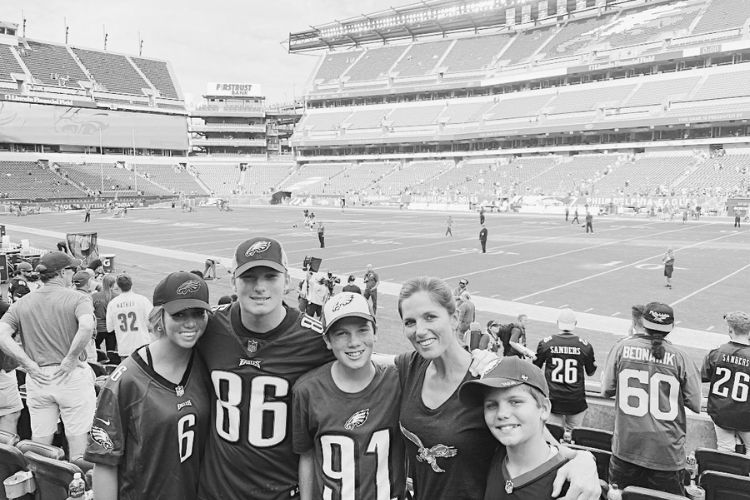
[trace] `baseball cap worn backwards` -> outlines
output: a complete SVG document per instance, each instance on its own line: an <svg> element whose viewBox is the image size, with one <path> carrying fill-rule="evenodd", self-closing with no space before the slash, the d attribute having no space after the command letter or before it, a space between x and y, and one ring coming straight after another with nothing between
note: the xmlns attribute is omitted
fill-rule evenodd
<svg viewBox="0 0 750 500"><path fill-rule="evenodd" d="M669 305L657 302L653 302L646 305L643 317L643 326L648 329L666 333L671 332L674 326L674 311Z"/></svg>
<svg viewBox="0 0 750 500"><path fill-rule="evenodd" d="M238 246L235 252L235 257L236 267L233 276L238 277L253 267L265 266L284 273L287 269L287 257L280 243L275 239L263 237L257 237L246 240Z"/></svg>
<svg viewBox="0 0 750 500"><path fill-rule="evenodd" d="M82 286L87 285L91 277L91 276L88 272L84 271L77 271L74 275L72 281L76 286Z"/></svg>
<svg viewBox="0 0 750 500"><path fill-rule="evenodd" d="M20 271L21 270L25 270L30 271L33 269L31 264L28 262L23 261L18 264L17 263L16 269Z"/></svg>
<svg viewBox="0 0 750 500"><path fill-rule="evenodd" d="M508 388L524 384L535 388L542 392L545 397L549 397L549 389L543 371L529 361L514 356L501 358L498 363L479 379L464 382L459 389L459 398L465 404L471 406L483 406L485 392L489 389Z"/></svg>
<svg viewBox="0 0 750 500"><path fill-rule="evenodd" d="M323 308L323 313L324 335L339 320L348 317L359 317L370 321L374 324L377 322L371 314L367 300L361 294L349 292L340 292L327 301Z"/></svg>
<svg viewBox="0 0 750 500"><path fill-rule="evenodd" d="M163 306L166 311L170 314L175 314L187 309L197 308L209 311L211 307L209 304L209 290L207 285L203 279L189 272L180 271L171 273L156 286L153 296L153 306Z"/></svg>
<svg viewBox="0 0 750 500"><path fill-rule="evenodd" d="M78 267L81 263L78 259L74 259L64 252L54 251L46 254L41 257L38 265L37 266L37 271L42 272L48 271L49 272L56 272L69 267Z"/></svg>

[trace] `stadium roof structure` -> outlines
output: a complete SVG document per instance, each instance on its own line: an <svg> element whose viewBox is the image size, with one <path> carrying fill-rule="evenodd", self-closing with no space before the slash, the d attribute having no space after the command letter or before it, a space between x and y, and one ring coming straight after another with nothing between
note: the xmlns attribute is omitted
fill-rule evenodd
<svg viewBox="0 0 750 500"><path fill-rule="evenodd" d="M450 33L499 27L506 25L506 8L518 6L525 2L516 0L432 0L390 9L341 21L336 21L315 27L310 30L289 34L288 48L290 52L300 52L400 39L414 39L419 36Z"/></svg>

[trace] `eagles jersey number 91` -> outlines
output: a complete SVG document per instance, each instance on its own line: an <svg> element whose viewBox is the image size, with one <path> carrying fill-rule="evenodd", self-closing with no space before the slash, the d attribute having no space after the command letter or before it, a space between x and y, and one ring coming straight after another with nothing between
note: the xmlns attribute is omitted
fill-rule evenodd
<svg viewBox="0 0 750 500"><path fill-rule="evenodd" d="M212 428L200 481L200 498L223 499L265 499L288 498L296 492L298 459L292 450L291 429L291 399L293 385L301 375L331 360L333 355L326 348L321 336L322 326L319 322L293 309L287 309L285 318L279 326L268 332L260 334L245 329L241 322L238 304L217 309L210 319L205 333L198 344L199 351L209 369L214 399Z"/></svg>

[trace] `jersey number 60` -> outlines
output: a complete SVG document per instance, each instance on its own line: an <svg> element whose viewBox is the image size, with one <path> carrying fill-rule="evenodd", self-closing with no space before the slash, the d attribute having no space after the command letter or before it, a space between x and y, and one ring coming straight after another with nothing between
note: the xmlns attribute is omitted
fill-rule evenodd
<svg viewBox="0 0 750 500"><path fill-rule="evenodd" d="M676 378L670 374L654 373L650 378L647 371L631 369L623 369L619 374L617 390L620 410L625 414L640 417L650 413L655 420L674 420L678 414L678 394L680 390L680 386ZM669 407L663 411L659 404L660 394L666 395ZM641 383L636 388L630 385L633 380ZM641 384L647 386L647 390L640 386Z"/></svg>

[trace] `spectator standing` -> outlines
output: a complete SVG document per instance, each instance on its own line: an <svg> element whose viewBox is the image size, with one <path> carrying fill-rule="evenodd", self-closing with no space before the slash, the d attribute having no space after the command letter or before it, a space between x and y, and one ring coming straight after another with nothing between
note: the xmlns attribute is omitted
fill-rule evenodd
<svg viewBox="0 0 750 500"><path fill-rule="evenodd" d="M23 406L18 387L18 383L15 370L13 369L6 370L6 364L15 364L0 350L0 430L16 434L18 422ZM1 319L8 310L11 305L0 298L0 317Z"/></svg>
<svg viewBox="0 0 750 500"><path fill-rule="evenodd" d="M469 282L466 278L462 278L459 282L457 287L453 289L452 293L454 300L458 300L460 296L464 291L468 291L467 287Z"/></svg>
<svg viewBox="0 0 750 500"><path fill-rule="evenodd" d="M359 286L355 284L356 279L354 275L350 275L347 280L347 283L342 289L343 292L350 292L360 294L362 294L362 290Z"/></svg>
<svg viewBox="0 0 750 500"><path fill-rule="evenodd" d="M734 227L739 229L740 227L741 229L741 212L739 208L735 208L734 211Z"/></svg>
<svg viewBox="0 0 750 500"><path fill-rule="evenodd" d="M25 262L18 263L14 272L14 275L10 282L8 289L9 302L12 303L29 293L30 293L31 289L29 281L29 277L32 271L31 263Z"/></svg>
<svg viewBox="0 0 750 500"><path fill-rule="evenodd" d="M527 314L519 314L515 323L511 324L507 342L508 348L505 352L505 356L527 357L533 359L536 357L535 352L526 347L527 343L526 326L528 319Z"/></svg>
<svg viewBox="0 0 750 500"><path fill-rule="evenodd" d="M499 350L502 357L503 353L503 343L499 336L501 324L495 320L490 320L487 324L487 332L482 335L478 349L488 350L494 353L498 353Z"/></svg>
<svg viewBox="0 0 750 500"><path fill-rule="evenodd" d="M475 321L475 306L471 300L469 292L465 291L461 293L457 306L457 318L458 320L456 330L457 337L459 341L459 344L464 345L464 337L471 325L471 323Z"/></svg>
<svg viewBox="0 0 750 500"><path fill-rule="evenodd" d="M57 250L65 253L69 253L69 252L66 240L61 240L56 244Z"/></svg>
<svg viewBox="0 0 750 500"><path fill-rule="evenodd" d="M115 332L119 356L123 358L129 356L135 349L149 343L152 339L149 333L148 318L153 306L148 298L132 291L133 282L130 276L126 274L121 274L116 278L116 283L121 293L110 301L107 307L106 324L107 331Z"/></svg>
<svg viewBox="0 0 750 500"><path fill-rule="evenodd" d="M671 289L672 287L671 282L674 269L674 264L675 260L674 253L672 248L668 248L668 249L662 259L664 266L664 273L666 284L664 286Z"/></svg>
<svg viewBox="0 0 750 500"><path fill-rule="evenodd" d="M84 223L86 223L90 222L91 218L91 211L90 207L87 206L85 210L85 214Z"/></svg>
<svg viewBox="0 0 750 500"><path fill-rule="evenodd" d="M318 273L309 278L309 286L307 298L308 303L307 305L306 312L310 317L322 318L322 308L330 295L329 289L326 283L326 275L322 273Z"/></svg>
<svg viewBox="0 0 750 500"><path fill-rule="evenodd" d="M95 343L97 348L101 348L102 344L106 345L104 350L116 352L117 348L116 337L114 331L107 331L106 315L108 304L116 295L115 286L117 277L113 274L107 274L103 277L101 290L92 294L92 298L96 323L96 338Z"/></svg>
<svg viewBox="0 0 750 500"><path fill-rule="evenodd" d="M486 253L486 248L488 233L487 228L486 228L483 223L480 231L479 234L480 245L481 244L482 253Z"/></svg>
<svg viewBox="0 0 750 500"><path fill-rule="evenodd" d="M379 276L373 269L372 264L367 264L367 270L364 276L365 289L363 295L366 299L371 300L373 315L376 315L377 309L377 288L379 284Z"/></svg>
<svg viewBox="0 0 750 500"><path fill-rule="evenodd" d="M565 208L565 221L568 222L569 220L569 208L567 205Z"/></svg>
<svg viewBox="0 0 750 500"><path fill-rule="evenodd" d="M571 224L580 224L578 208L576 207L574 210L574 215L572 221L571 219Z"/></svg>
<svg viewBox="0 0 750 500"><path fill-rule="evenodd" d="M39 291L25 296L13 305L0 321L0 348L15 359L27 374L27 402L30 414L33 440L50 445L61 417L65 427L71 460L83 455L89 430L93 419L96 399L93 374L88 366L79 360L94 327L92 299L69 288L76 268L80 263L63 252L50 252L41 257L37 270L44 285ZM18 333L21 337L23 348L18 345L12 337Z"/></svg>
<svg viewBox="0 0 750 500"><path fill-rule="evenodd" d="M479 212L479 219L480 225L484 225L485 221L485 211L484 206L481 206Z"/></svg>
<svg viewBox="0 0 750 500"><path fill-rule="evenodd" d="M151 326L157 337L155 341L134 351L108 378L99 396L95 418L85 458L94 463L94 488L97 499L137 499L196 500L200 467L211 421L211 401L207 381L209 377L203 362L194 352L193 348L205 331L210 308L208 287L202 279L188 272L174 272L163 279L155 288L153 299L155 306L149 318Z"/></svg>
<svg viewBox="0 0 750 500"><path fill-rule="evenodd" d="M623 489L631 485L644 487L681 495L685 493L680 472L685 468L686 407L697 413L700 412L701 396L700 374L688 355L665 339L674 326L674 313L672 308L665 304L653 302L646 305L643 320L646 334L622 340L613 347L602 374L602 396L615 398L615 426L608 480Z"/></svg>
<svg viewBox="0 0 750 500"><path fill-rule="evenodd" d="M325 248L325 228L323 223L322 221L318 223L318 227L317 232L320 245L320 248Z"/></svg>
<svg viewBox="0 0 750 500"><path fill-rule="evenodd" d="M703 361L702 372L702 381L710 383L707 410L714 423L719 451L734 452L736 444L744 444L745 454L750 455L750 402L748 397L747 384L750 379L750 315L740 311L727 313L724 318L727 324L730 341L709 352Z"/></svg>
<svg viewBox="0 0 750 500"><path fill-rule="evenodd" d="M88 288L89 286L90 274L86 271L77 271L74 275L72 281L75 290L81 293L90 299L92 298ZM85 356L82 360L93 362L97 362L97 355L95 342L96 334L96 317L93 313L94 326L90 333L90 340L86 345L84 352Z"/></svg>
<svg viewBox="0 0 750 500"><path fill-rule="evenodd" d="M584 374L590 376L596 371L595 359L593 347L587 341L572 333L578 323L572 309L562 309L557 321L559 333L545 338L539 342L534 364L544 369L545 376L549 387L549 395L552 405L551 415L547 422L562 426L568 431L582 426L587 406Z"/></svg>
<svg viewBox="0 0 750 500"><path fill-rule="evenodd" d="M449 215L446 222L447 227L446 229L445 236L449 236L453 237L452 229L453 221L452 216Z"/></svg>

